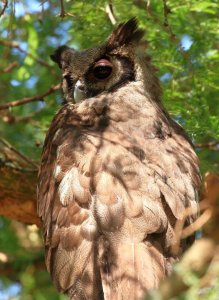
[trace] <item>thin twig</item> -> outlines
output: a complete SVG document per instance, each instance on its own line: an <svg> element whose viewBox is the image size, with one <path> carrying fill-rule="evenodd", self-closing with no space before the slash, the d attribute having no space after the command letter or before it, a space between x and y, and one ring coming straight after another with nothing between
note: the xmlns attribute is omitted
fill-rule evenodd
<svg viewBox="0 0 219 300"><path fill-rule="evenodd" d="M151 4L150 1L151 0L147 0L146 9L149 16L151 13L151 5L149 4Z"/></svg>
<svg viewBox="0 0 219 300"><path fill-rule="evenodd" d="M21 53L23 53L27 56L31 57L32 58L37 62L42 65L48 68L52 68L52 66L45 61L40 58L37 57L23 49L21 47L19 44L19 43L12 41L14 42L4 40L0 40L0 44L4 46L11 47L9 48L14 48L18 49Z"/></svg>
<svg viewBox="0 0 219 300"><path fill-rule="evenodd" d="M108 1L110 2L106 4L106 6L105 10L108 17L113 26L117 23L116 19L114 15L112 1Z"/></svg>
<svg viewBox="0 0 219 300"><path fill-rule="evenodd" d="M10 113L2 117L2 120L6 123L12 124L15 123L24 122L28 122L41 112L42 112L44 108L41 108L32 113L28 115L20 117L21 116L15 116L11 114Z"/></svg>
<svg viewBox="0 0 219 300"><path fill-rule="evenodd" d="M20 100L13 101L2 105L0 106L0 110L8 109L8 108L17 106L25 104L30 102L39 101L45 101L42 99L47 96L60 89L60 84L58 84L58 85L50 87L50 89L44 93L43 94L31 97L27 97Z"/></svg>
<svg viewBox="0 0 219 300"><path fill-rule="evenodd" d="M61 9L60 13L60 17L64 18L66 15L65 11L64 4L63 0L60 0Z"/></svg>
<svg viewBox="0 0 219 300"><path fill-rule="evenodd" d="M133 4L140 8L144 10L147 9L148 4L150 7L150 0L146 1L148 2L146 4L145 0L133 0Z"/></svg>
<svg viewBox="0 0 219 300"><path fill-rule="evenodd" d="M166 2L166 0L163 0L163 10L164 20L162 25L166 32L169 33L171 40L171 41L176 42L180 45L180 44L176 39L176 35L173 33L171 28L169 24L168 18L168 14L172 13L171 12L171 11L168 6ZM181 51L181 46L180 49Z"/></svg>
<svg viewBox="0 0 219 300"><path fill-rule="evenodd" d="M1 157L0 160L0 166L1 168L4 167L17 171L24 173L36 173L38 170L38 168L31 169L27 168L24 168L19 166L15 166L13 163L2 161Z"/></svg>
<svg viewBox="0 0 219 300"><path fill-rule="evenodd" d="M8 5L8 0L3 0L2 3L3 3L3 7L0 13L0 17L3 15Z"/></svg>
<svg viewBox="0 0 219 300"><path fill-rule="evenodd" d="M9 142L2 138L0 138L0 142L10 150L14 152L16 154L26 162L37 168L38 168L38 165L32 161L32 160L21 153L12 146Z"/></svg>
<svg viewBox="0 0 219 300"><path fill-rule="evenodd" d="M195 144L196 149L197 148L207 148L212 149L218 151L219 151L219 140L215 140L217 141L212 141L205 143L203 143Z"/></svg>
<svg viewBox="0 0 219 300"><path fill-rule="evenodd" d="M169 15L171 11L170 10L168 6L167 5L166 0L163 0L163 7L164 21L163 25L167 27L169 27L168 17L168 13Z"/></svg>
<svg viewBox="0 0 219 300"><path fill-rule="evenodd" d="M195 211L196 210L192 207L187 207L184 212L183 217L181 220L177 220L174 230L175 234L175 240L172 245L171 247L171 251L174 253L178 253L180 245L180 242L184 233L183 233L186 228L184 228L186 218L192 215L196 215L200 212L204 210L208 210L209 208L209 204L205 199L201 201L199 207L197 205L197 210ZM192 235L196 230L192 232L190 229L190 235ZM194 227L192 227L194 223L190 225L192 229Z"/></svg>
<svg viewBox="0 0 219 300"><path fill-rule="evenodd" d="M11 72L14 68L18 66L20 64L16 61L13 62L7 66L7 67L2 70L0 70L0 73L7 73Z"/></svg>
<svg viewBox="0 0 219 300"><path fill-rule="evenodd" d="M181 238L185 238L193 234L198 230L203 227L203 225L207 223L208 221L212 216L212 209L208 208L210 209L206 209L200 217L193 223L187 227L182 230Z"/></svg>
<svg viewBox="0 0 219 300"><path fill-rule="evenodd" d="M180 43L176 38L175 34L173 33L168 21L168 14L172 13L167 5L166 0L163 0L163 10L164 20L163 22L151 12L151 10L150 1L148 0L146 4L146 10L148 15L151 19L165 30L170 36L170 40L175 43L179 48ZM145 1L141 0L134 0L133 4L140 8L144 8L145 10ZM181 51L181 48L180 49Z"/></svg>
<svg viewBox="0 0 219 300"><path fill-rule="evenodd" d="M59 16L62 18L66 17L64 16L69 16L74 17L74 15L70 13L68 13L65 11L64 4L63 0L60 0L61 11L60 12Z"/></svg>

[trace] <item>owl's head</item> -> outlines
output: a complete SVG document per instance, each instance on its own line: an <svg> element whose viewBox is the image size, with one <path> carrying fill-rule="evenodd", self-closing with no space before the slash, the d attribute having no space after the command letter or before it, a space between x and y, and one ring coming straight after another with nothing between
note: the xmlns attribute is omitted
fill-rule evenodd
<svg viewBox="0 0 219 300"><path fill-rule="evenodd" d="M146 56L142 50L141 40L144 34L144 30L138 29L136 18L133 18L127 22L120 24L111 34L103 45L82 51L78 51L67 46L60 46L50 58L58 64L62 71L62 86L64 97L66 102L71 102L76 103L88 98L96 96L104 92L111 92L115 91L122 86L126 85L131 82L140 81L146 85L146 89L156 101L159 101L159 85L154 74L154 69L150 62L150 59Z"/></svg>

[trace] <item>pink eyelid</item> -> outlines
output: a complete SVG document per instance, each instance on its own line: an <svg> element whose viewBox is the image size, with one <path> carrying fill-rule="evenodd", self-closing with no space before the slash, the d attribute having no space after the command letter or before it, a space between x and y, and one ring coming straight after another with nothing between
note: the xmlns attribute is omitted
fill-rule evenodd
<svg viewBox="0 0 219 300"><path fill-rule="evenodd" d="M94 68L96 67L103 66L107 66L112 67L112 65L110 61L105 59L101 59L95 63Z"/></svg>

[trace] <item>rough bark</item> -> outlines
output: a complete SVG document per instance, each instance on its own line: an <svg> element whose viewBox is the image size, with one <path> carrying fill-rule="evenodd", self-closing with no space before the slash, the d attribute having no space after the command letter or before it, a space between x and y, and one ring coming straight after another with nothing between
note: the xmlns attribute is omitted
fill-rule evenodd
<svg viewBox="0 0 219 300"><path fill-rule="evenodd" d="M36 210L36 191L37 173L37 169L31 161L25 161L25 158L20 155L21 154L15 152L14 149L10 149L10 145L6 146L0 143L0 216L4 216L10 219L16 220L28 224L35 224L40 227L40 221L37 215Z"/></svg>

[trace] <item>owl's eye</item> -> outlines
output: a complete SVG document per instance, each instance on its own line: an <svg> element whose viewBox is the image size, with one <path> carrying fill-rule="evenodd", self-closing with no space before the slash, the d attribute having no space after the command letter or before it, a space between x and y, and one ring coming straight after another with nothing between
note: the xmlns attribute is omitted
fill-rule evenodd
<svg viewBox="0 0 219 300"><path fill-rule="evenodd" d="M112 71L112 65L110 61L106 59L102 59L98 61L97 61L94 66L92 71L95 78L101 80L108 78L111 75Z"/></svg>

